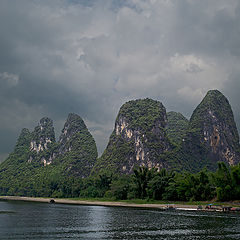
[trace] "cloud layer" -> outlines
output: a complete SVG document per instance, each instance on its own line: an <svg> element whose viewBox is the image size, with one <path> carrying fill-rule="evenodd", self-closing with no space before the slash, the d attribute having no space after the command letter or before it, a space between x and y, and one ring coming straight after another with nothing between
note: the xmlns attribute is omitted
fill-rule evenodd
<svg viewBox="0 0 240 240"><path fill-rule="evenodd" d="M178 0L130 0L126 1L106 0L100 1L68 0L21 0L1 0L0 5L0 47L1 51L0 60L0 109L1 113L0 124L0 156L4 156L12 150L18 134L23 127L33 128L41 117L48 116L54 120L56 131L60 131L69 112L74 112L83 117L96 140L100 154L104 149L114 125L114 121L119 108L124 102L131 99L148 97L162 101L168 110L179 111L189 117L196 106L209 89L220 89L229 99L234 111L235 119L240 128L240 107L239 102L240 80L240 4L238 0Z"/></svg>

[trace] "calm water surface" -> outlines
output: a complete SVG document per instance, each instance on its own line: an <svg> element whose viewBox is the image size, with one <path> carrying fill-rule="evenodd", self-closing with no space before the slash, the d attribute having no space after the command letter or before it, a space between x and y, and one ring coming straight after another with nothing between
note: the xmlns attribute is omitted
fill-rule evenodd
<svg viewBox="0 0 240 240"><path fill-rule="evenodd" d="M236 239L240 239L240 214L207 213L203 212L187 211L163 211L125 208L94 206L66 205L37 203L15 202L10 202L0 201L0 239L15 239L19 240L24 239L154 239L181 240Z"/></svg>

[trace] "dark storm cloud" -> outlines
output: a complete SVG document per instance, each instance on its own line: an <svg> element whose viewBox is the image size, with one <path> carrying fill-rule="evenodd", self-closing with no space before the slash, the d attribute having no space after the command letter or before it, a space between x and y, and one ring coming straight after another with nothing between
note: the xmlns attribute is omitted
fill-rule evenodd
<svg viewBox="0 0 240 240"><path fill-rule="evenodd" d="M172 0L132 0L124 1L106 0L102 1L68 0L33 0L1 0L0 5L0 99L1 103L0 108L1 113L0 124L0 142L2 146L0 150L0 158L4 157L14 146L18 134L23 127L33 128L41 117L48 116L54 120L57 131L59 133L69 112L75 112L83 117L95 138L100 152L103 151L114 125L114 121L119 108L124 102L131 99L149 97L162 101L168 110L180 111L189 117L196 106L209 89L219 89L228 97L232 105L238 126L240 122L239 92L240 36L240 3L236 0L225 1L221 0L209 1L182 0L178 1Z"/></svg>

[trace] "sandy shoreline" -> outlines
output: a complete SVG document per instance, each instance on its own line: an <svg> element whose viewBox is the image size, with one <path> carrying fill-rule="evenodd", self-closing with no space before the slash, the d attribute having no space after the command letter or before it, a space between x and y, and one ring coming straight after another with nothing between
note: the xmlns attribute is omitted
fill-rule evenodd
<svg viewBox="0 0 240 240"><path fill-rule="evenodd" d="M78 200L65 199L51 198L43 198L29 197L9 196L0 196L0 200L22 201L35 202L50 203L50 200L54 199L55 203L60 204L66 204L85 205L102 206L121 207L125 207L144 208L159 209L163 209L169 206L168 204L144 204L128 203L113 201L115 202L105 201L98 201ZM175 204L171 204L171 206L180 210L197 210L197 206L195 205L187 205Z"/></svg>

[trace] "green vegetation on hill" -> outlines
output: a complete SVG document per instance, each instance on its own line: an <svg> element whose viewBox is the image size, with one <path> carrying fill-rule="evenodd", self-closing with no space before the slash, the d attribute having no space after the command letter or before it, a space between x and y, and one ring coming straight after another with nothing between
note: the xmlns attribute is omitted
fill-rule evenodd
<svg viewBox="0 0 240 240"><path fill-rule="evenodd" d="M191 117L190 121L190 125L191 129L195 129L202 132L199 133L202 134L204 125L212 125L214 116L215 116L216 121L219 120L223 122L229 127L230 134L233 136L233 142L239 142L239 138L237 129L232 110L228 100L222 93L217 90L210 90L201 102L194 111ZM211 117L210 119L209 115L213 115L212 119Z"/></svg>
<svg viewBox="0 0 240 240"><path fill-rule="evenodd" d="M126 119L129 124L128 128L133 129L142 129L146 131L150 131L154 126L157 123L155 122L160 120L165 121L165 115L166 111L164 106L163 106L161 102L147 98L145 99L140 99L127 102L121 107L117 117L116 122L122 117ZM160 123L164 126L165 126L165 123Z"/></svg>
<svg viewBox="0 0 240 240"><path fill-rule="evenodd" d="M4 188L1 184L0 189L0 195L32 196L43 197L70 198L105 198L113 200L141 199L152 200L185 201L206 201L213 200L221 201L240 200L240 164L229 168L222 162L220 162L216 171L212 172L204 169L197 173L168 171L162 168L159 172L154 169L149 170L145 167L136 168L133 174L127 175L122 175L114 174L107 172L84 178L68 176L64 176L57 172L53 165L49 168L45 168L40 172L35 172L35 176L28 180L23 182L20 189L18 187L19 181L24 180L23 178L18 179L10 188Z"/></svg>
<svg viewBox="0 0 240 240"><path fill-rule="evenodd" d="M135 153L134 148L134 141L126 142L119 136L115 136L117 135L113 132L108 143L107 147L100 158L98 158L96 163L92 171L92 175L97 174L100 172L105 172L105 169L107 169L113 173L117 173L120 171L119 166L125 165L126 164L127 165L128 158L126 157L131 156Z"/></svg>
<svg viewBox="0 0 240 240"><path fill-rule="evenodd" d="M211 124L210 119L209 119L207 114L205 113L211 111L216 117L216 118L224 120L226 124L233 127L234 128L236 128L236 125L234 119L232 110L228 100L220 91L216 90L210 90L206 95L201 102L194 111L192 115L190 120L190 124L192 128L197 128L202 127L204 122L207 124ZM234 137L238 138L235 134L234 132Z"/></svg>
<svg viewBox="0 0 240 240"><path fill-rule="evenodd" d="M59 166L62 170L63 174L71 175L73 176L77 175L83 178L89 176L91 170L96 161L97 155L97 149L96 144L94 139L88 130L84 122L81 117L75 114L71 113L68 117L63 129L60 137L59 150L59 155L55 161Z"/></svg>
<svg viewBox="0 0 240 240"><path fill-rule="evenodd" d="M63 186L68 185L67 189L72 189L71 183L81 180L75 180L88 177L97 157L97 150L95 142L92 136L87 129L82 119L77 114L70 114L64 127L63 136L59 137L63 140L60 142L54 142L54 133L51 120L47 118L41 119L39 126L36 127L33 133L30 133L28 129L23 129L18 139L15 149L9 156L0 166L0 195L17 195L40 196L48 196L56 194L60 194L55 191L56 186L62 184ZM41 145L42 144L43 149L38 152L30 147L30 143L31 141ZM46 138L53 141L44 146ZM63 191L65 195L68 190L64 189ZM50 164L44 164L43 159Z"/></svg>
<svg viewBox="0 0 240 240"><path fill-rule="evenodd" d="M186 132L188 128L189 121L180 113L175 112L171 111L172 112L168 112L167 115L168 123L166 128L168 139L169 137L170 141L176 145L177 145L181 144L186 134Z"/></svg>
<svg viewBox="0 0 240 240"><path fill-rule="evenodd" d="M93 138L87 129L82 131L75 134L71 139L70 143L67 144L71 150L58 157L57 158L53 164L57 163L62 170L63 175L64 174L73 175L79 175L82 177L88 177L92 168L95 163L97 156L97 151L95 142Z"/></svg>

